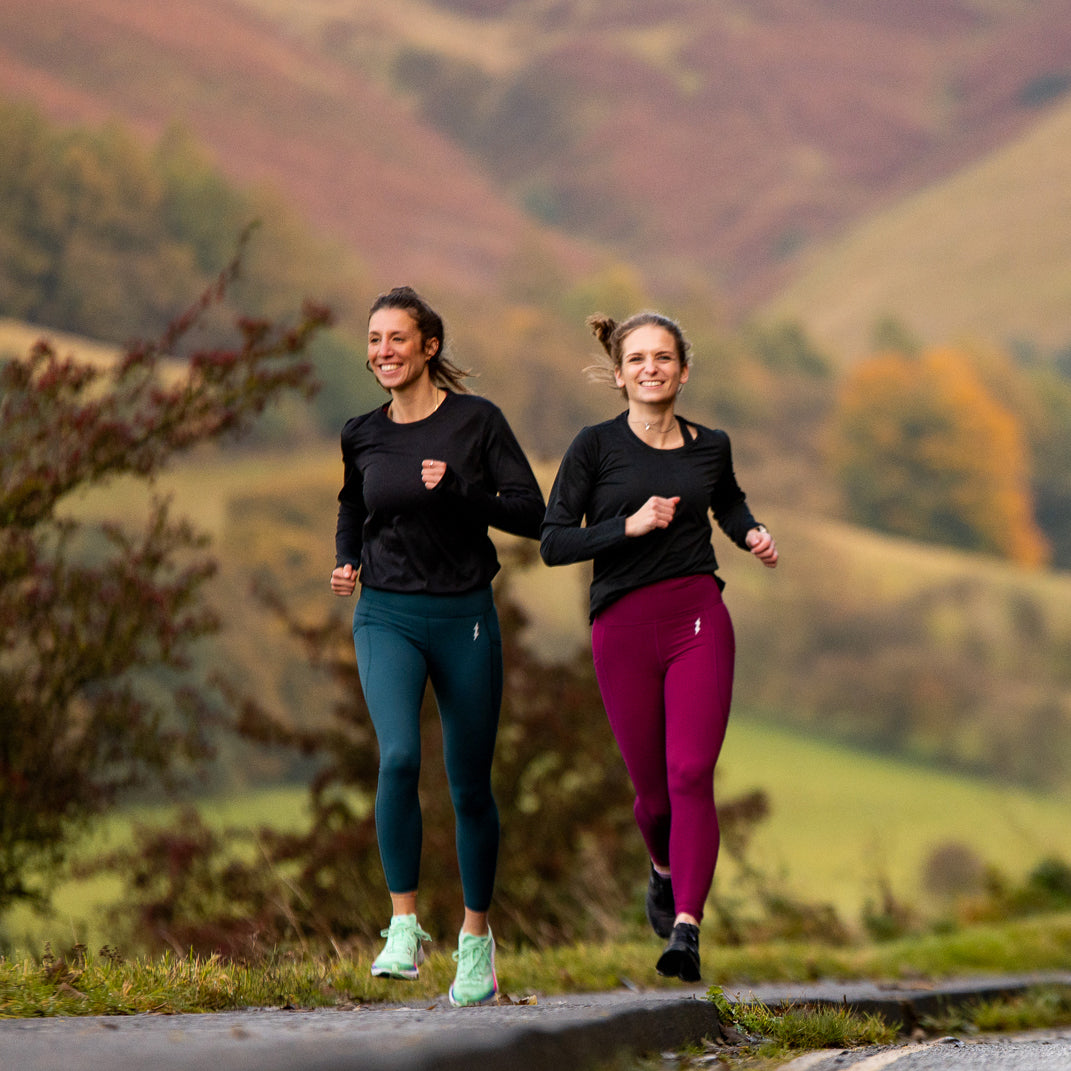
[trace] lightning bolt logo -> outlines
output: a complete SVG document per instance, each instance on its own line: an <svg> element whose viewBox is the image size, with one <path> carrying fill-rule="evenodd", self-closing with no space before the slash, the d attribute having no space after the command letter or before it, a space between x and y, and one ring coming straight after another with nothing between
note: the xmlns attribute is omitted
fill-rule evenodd
<svg viewBox="0 0 1071 1071"><path fill-rule="evenodd" d="M473 635L473 639L474 643L478 638L479 634L479 624L478 622L474 626Z"/></svg>
<svg viewBox="0 0 1071 1071"><path fill-rule="evenodd" d="M700 633L701 627L701 618L697 617L694 627L694 634L697 635Z"/></svg>

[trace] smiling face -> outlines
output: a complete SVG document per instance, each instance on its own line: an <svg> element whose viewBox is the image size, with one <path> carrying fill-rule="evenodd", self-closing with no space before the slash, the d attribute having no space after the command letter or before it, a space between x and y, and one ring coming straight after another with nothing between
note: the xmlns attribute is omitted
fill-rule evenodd
<svg viewBox="0 0 1071 1071"><path fill-rule="evenodd" d="M665 405L674 401L681 385L687 381L689 369L681 360L676 339L667 329L654 324L645 324L634 329L622 341L620 366L613 371L617 386L625 390L630 404Z"/></svg>
<svg viewBox="0 0 1071 1071"><path fill-rule="evenodd" d="M373 312L368 325L368 360L372 370L381 386L388 391L403 390L427 374L428 359L434 355L438 347L438 340L423 341L416 321L406 309L386 307Z"/></svg>

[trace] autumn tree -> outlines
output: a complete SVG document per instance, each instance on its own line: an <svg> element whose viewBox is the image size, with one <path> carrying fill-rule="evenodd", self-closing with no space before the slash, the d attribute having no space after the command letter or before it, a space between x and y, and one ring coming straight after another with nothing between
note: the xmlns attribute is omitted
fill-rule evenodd
<svg viewBox="0 0 1071 1071"><path fill-rule="evenodd" d="M1030 490L1029 460L1021 429L1013 414L984 385L965 354L953 348L935 348L914 357L891 353L863 360L848 373L838 399L833 432L833 457L850 514L860 524L906 536L999 555L1024 565L1035 566L1046 562L1048 549L1034 519Z"/></svg>
<svg viewBox="0 0 1071 1071"><path fill-rule="evenodd" d="M240 314L276 320L289 314L295 293L312 292L332 307L338 327L318 334L309 349L325 387L313 405L278 409L271 423L310 428L335 436L346 418L374 403L375 388L352 375L352 352L363 347L364 320L359 295L371 289L366 270L353 252L315 233L281 197L265 189L246 190L230 180L188 130L177 124L167 128L154 145L146 145L137 132L113 120L99 127L55 124L30 106L0 101L0 315L121 345L132 337L150 336L183 312L191 297L208 287L233 251L234 237L253 219L260 220L257 238L243 253L243 271L214 306L202 311L196 335L198 345L227 345L231 325ZM257 434L268 435L272 427L262 425ZM192 336L176 343L190 346Z"/></svg>
<svg viewBox="0 0 1071 1071"><path fill-rule="evenodd" d="M312 370L302 351L329 316L325 309L308 306L292 324L244 319L235 324L232 345L192 351L182 363L169 360L211 309L219 304L237 269L235 264L155 341L133 345L106 367L62 355L43 341L27 356L0 360L0 911L19 900L47 900L47 876L64 858L72 837L124 790L160 778L209 751L209 728L220 709L212 683L189 672L197 643L218 629L203 590L215 567L202 534L172 514L166 497L148 492L144 518L122 517L100 526L78 521L70 506L82 492L124 476L149 485L173 459L203 444L247 431L269 403L293 391L312 392Z"/></svg>
<svg viewBox="0 0 1071 1071"><path fill-rule="evenodd" d="M251 219L263 219L257 243L245 252L243 277L235 280L215 311L205 310L199 329L203 335L218 328L221 340L232 317L240 312L277 318L291 307L292 295L306 287L325 298L341 315L354 300L346 291L357 288L362 273L350 255L313 237L291 208L262 191L248 191L233 184L183 127L168 128L154 146L146 146L134 131L115 121L97 127L56 125L28 105L0 102L0 295L0 314L120 344L132 336L150 335L182 312L192 296L207 287L232 253L234 237Z"/></svg>

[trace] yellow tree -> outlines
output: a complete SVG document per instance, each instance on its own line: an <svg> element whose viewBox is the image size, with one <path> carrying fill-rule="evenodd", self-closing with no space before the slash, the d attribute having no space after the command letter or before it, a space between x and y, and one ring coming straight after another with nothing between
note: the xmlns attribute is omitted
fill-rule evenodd
<svg viewBox="0 0 1071 1071"><path fill-rule="evenodd" d="M848 375L839 394L834 422L833 455L850 513L861 523L890 532L996 554L1030 567L1046 563L1049 549L1036 523L1030 491L1028 454L1018 420L985 386L965 354L953 348L934 348L915 356L885 353L860 362Z"/></svg>

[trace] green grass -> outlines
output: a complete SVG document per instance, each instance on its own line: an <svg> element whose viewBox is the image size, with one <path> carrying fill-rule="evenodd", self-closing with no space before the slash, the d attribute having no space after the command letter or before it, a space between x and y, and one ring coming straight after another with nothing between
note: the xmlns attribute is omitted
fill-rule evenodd
<svg viewBox="0 0 1071 1071"><path fill-rule="evenodd" d="M953 841L971 848L982 860L1019 880L1045 855L1071 859L1071 827L1066 796L1037 793L860 752L760 722L741 709L733 714L719 766L717 789L723 799L757 786L768 792L773 810L768 821L758 828L750 860L770 875L784 874L786 888L808 901L831 903L846 921L857 920L864 902L877 897L880 882L887 882L896 897L931 915L946 906L922 886L923 870L929 855L939 846ZM731 860L723 859L716 881L730 889L735 873Z"/></svg>
<svg viewBox="0 0 1071 1071"><path fill-rule="evenodd" d="M1020 995L963 1006L942 1017L925 1019L921 1025L928 1031L934 1033L951 1033L963 1031L990 1033L1003 1033L1053 1028L1071 1023L1071 992L1065 988L1039 985Z"/></svg>
<svg viewBox="0 0 1071 1071"><path fill-rule="evenodd" d="M62 1015L201 1012L265 1006L334 1007L365 1003L437 999L445 993L456 969L449 950L437 941L416 982L398 983L369 976L373 951L351 956L318 956L267 952L260 963L239 966L214 957L124 957L110 947L0 958L0 1017ZM802 982L818 977L911 979L1007 970L1043 970L1065 965L1071 952L1071 913L880 945L861 945L846 949L819 949L809 944L756 945L706 950L704 976L713 986L770 981ZM657 977L653 969L659 942L649 939L535 950L500 947L497 965L502 992L512 1000L536 1000L555 993L609 990L628 984L639 988L673 987L678 983ZM1050 1015L1063 1014L1057 1006Z"/></svg>
<svg viewBox="0 0 1071 1071"><path fill-rule="evenodd" d="M804 1053L877 1046L890 1047L902 1041L894 1028L877 1015L860 1013L848 1007L796 1003L774 1008L759 1001L728 1002L715 986L708 995L716 1004L724 1035L657 1058L620 1057L599 1071L663 1071L667 1066L683 1071L694 1071L714 1065L736 1071L770 1071L792 1065L787 1062ZM1060 1027L1071 1023L1071 990L1064 986L1037 986L1017 996L991 1001L959 1003L940 1017L923 1018L919 1026L925 1036L995 1034Z"/></svg>
<svg viewBox="0 0 1071 1071"><path fill-rule="evenodd" d="M721 799L760 786L772 799L772 816L758 828L750 859L794 896L813 903L831 903L845 922L856 926L866 900L877 898L879 879L887 882L897 898L928 916L940 914L946 905L922 889L923 864L936 846L951 841L962 843L1015 880L1021 880L1043 856L1054 854L1071 860L1071 829L1067 822L1068 801L1062 797L1030 793L854 751L759 722L743 710L735 712L718 772L718 791ZM110 940L101 913L118 892L117 880L100 878L90 882L68 882L56 889L54 917L42 921L23 908L12 912L5 924L6 936L16 948L39 950L47 940L59 949L81 940L93 948ZM302 786L291 786L202 801L200 811L213 825L253 829L265 824L294 829L307 820L307 793ZM157 806L111 816L79 847L82 855L93 855L123 840L132 821L163 822L171 809ZM730 856L722 855L715 886L730 897L736 895L739 875Z"/></svg>
<svg viewBox="0 0 1071 1071"><path fill-rule="evenodd" d="M723 1024L731 1022L743 1034L763 1039L756 1049L756 1055L763 1057L783 1057L795 1052L829 1048L846 1048L893 1043L897 1031L877 1015L856 1013L847 1008L826 1006L813 1007L793 1005L782 1009L772 1009L760 1001L731 1005L714 995Z"/></svg>
<svg viewBox="0 0 1071 1071"><path fill-rule="evenodd" d="M55 889L51 914L43 919L25 906L15 906L4 919L0 935L21 954L28 952L39 953L47 941L59 950L81 942L94 949L111 941L104 914L122 892L119 877L101 875L92 878L64 881ZM213 797L199 802L197 808L205 821L216 828L255 829L265 824L281 830L293 830L308 824L308 790L299 786L283 786L255 790L236 796ZM76 846L77 859L91 859L127 842L133 824L166 825L178 811L178 805L136 806L105 817Z"/></svg>

